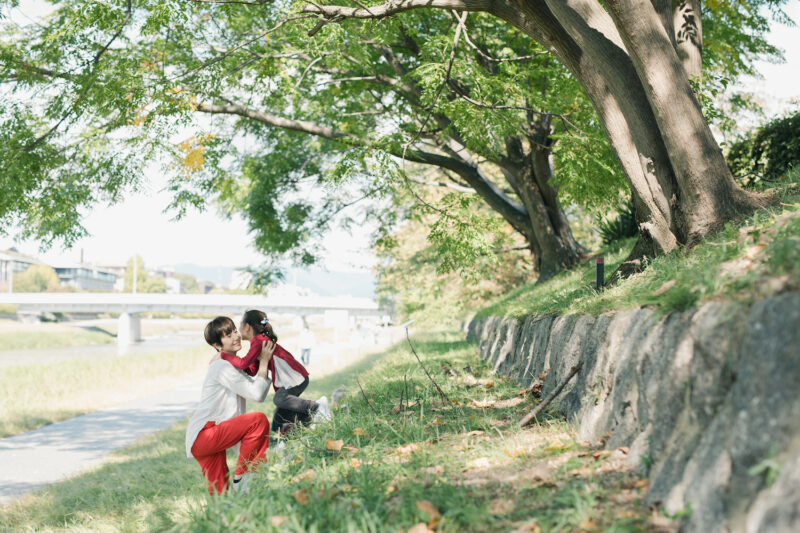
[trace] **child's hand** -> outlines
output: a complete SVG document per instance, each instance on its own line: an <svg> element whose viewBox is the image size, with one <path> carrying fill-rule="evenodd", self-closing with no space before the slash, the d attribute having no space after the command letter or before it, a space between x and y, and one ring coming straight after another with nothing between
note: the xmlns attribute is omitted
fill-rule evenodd
<svg viewBox="0 0 800 533"><path fill-rule="evenodd" d="M272 357L275 347L275 343L270 340L262 342L262 349L260 354L259 359L262 363L266 363Z"/></svg>

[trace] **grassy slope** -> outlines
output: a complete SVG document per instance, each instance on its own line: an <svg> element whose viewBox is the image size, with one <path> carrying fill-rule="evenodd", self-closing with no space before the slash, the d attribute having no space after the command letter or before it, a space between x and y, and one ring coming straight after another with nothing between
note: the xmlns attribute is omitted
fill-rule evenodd
<svg viewBox="0 0 800 533"><path fill-rule="evenodd" d="M246 494L207 499L198 466L183 455L183 422L113 455L113 460L96 470L26 497L0 511L0 531L155 531L406 531L425 522L441 531L506 531L521 527L528 531L586 530L627 532L658 529L639 501L646 484L621 466L622 453L598 452L600 443L576 443L570 426L545 414L536 426L521 431L515 423L535 402L530 396L521 397L517 386L492 376L460 333L427 334L415 342L418 353L451 402L442 402L422 369L404 344L317 382L307 394L311 397L345 384L350 394L331 422L290 438L284 452L269 452L270 463L256 474ZM408 408L397 408L403 390L409 390ZM345 445L339 453L327 450L328 441ZM367 404L354 378L364 387Z"/></svg>
<svg viewBox="0 0 800 533"><path fill-rule="evenodd" d="M779 192L779 203L736 223L731 223L690 250L678 250L668 255L651 260L643 272L598 293L595 289L595 262L561 274L540 285L532 282L504 295L492 304L480 310L476 316L521 316L525 315L581 313L598 313L647 306L666 312L685 309L718 298L747 302L783 291L800 289L800 189L796 185ZM606 258L606 274L610 274L624 259L635 240L629 240L612 249L601 252Z"/></svg>

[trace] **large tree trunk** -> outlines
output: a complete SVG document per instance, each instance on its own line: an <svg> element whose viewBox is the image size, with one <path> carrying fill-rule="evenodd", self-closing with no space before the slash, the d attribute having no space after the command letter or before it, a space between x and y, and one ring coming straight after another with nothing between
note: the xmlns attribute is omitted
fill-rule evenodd
<svg viewBox="0 0 800 533"><path fill-rule="evenodd" d="M672 20L674 40L674 45L682 64L683 68L689 79L699 79L702 74L702 25L700 0L672 0Z"/></svg>
<svg viewBox="0 0 800 533"><path fill-rule="evenodd" d="M765 197L744 191L736 184L688 82L687 76L671 40L650 0L607 0L606 5L625 44L649 102L668 153L680 191L687 225L687 245L696 242L708 233L721 227L724 222L767 203Z"/></svg>
<svg viewBox="0 0 800 533"><path fill-rule="evenodd" d="M519 138L510 138L506 140L507 156L502 162L504 168L512 174L518 187L520 198L528 213L533 237L530 242L539 282L547 280L559 272L577 265L584 255L585 251L575 240L568 222L557 199L557 192L550 181L553 176L552 157L552 146L550 118L544 116L537 122L535 134L530 143L531 147L527 154Z"/></svg>

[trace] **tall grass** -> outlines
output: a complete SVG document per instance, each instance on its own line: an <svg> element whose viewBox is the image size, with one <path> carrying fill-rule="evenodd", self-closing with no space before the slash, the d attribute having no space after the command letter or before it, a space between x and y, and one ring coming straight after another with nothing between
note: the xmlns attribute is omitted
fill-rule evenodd
<svg viewBox="0 0 800 533"><path fill-rule="evenodd" d="M211 354L208 347L194 347L176 351L151 353L142 355L113 357L80 358L46 364L0 367L0 437L31 430L44 425L184 384L191 375L199 378Z"/></svg>

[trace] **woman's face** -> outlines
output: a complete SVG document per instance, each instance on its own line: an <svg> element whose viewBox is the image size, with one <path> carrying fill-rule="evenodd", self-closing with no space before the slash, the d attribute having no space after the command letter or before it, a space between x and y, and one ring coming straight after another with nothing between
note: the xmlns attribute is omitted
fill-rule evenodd
<svg viewBox="0 0 800 533"><path fill-rule="evenodd" d="M231 333L226 335L221 338L221 351L231 354L235 354L242 348L241 341L241 336L235 328Z"/></svg>

